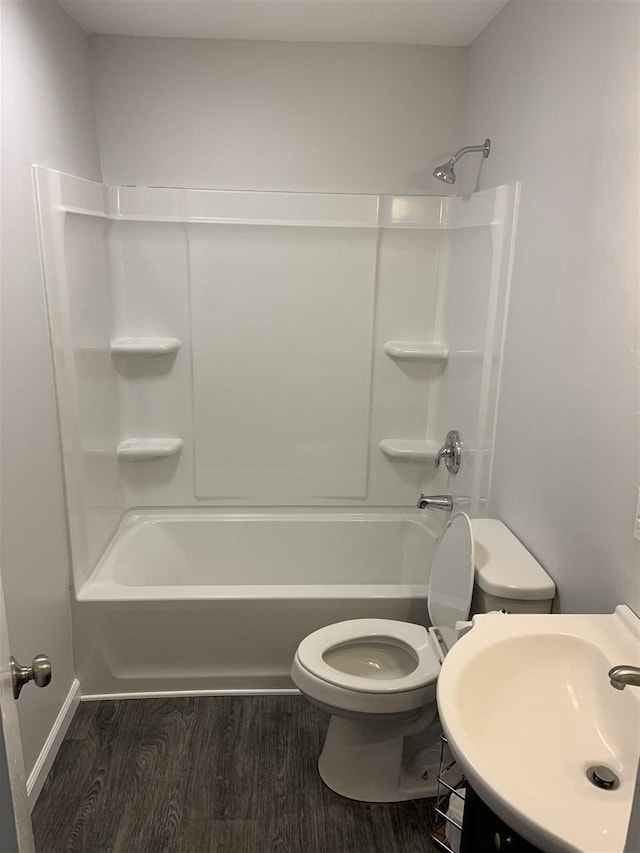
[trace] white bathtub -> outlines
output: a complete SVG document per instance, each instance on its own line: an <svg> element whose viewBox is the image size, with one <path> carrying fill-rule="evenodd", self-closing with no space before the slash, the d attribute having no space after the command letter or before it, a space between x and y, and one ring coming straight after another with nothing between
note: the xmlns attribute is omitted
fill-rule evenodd
<svg viewBox="0 0 640 853"><path fill-rule="evenodd" d="M439 529L431 516L414 511L331 511L199 511L133 512L126 516L92 575L78 592L74 603L76 664L84 695L176 694L281 690L292 688L288 671L297 645L306 634L331 622L360 617L385 617L425 623L427 590L432 556Z"/></svg>

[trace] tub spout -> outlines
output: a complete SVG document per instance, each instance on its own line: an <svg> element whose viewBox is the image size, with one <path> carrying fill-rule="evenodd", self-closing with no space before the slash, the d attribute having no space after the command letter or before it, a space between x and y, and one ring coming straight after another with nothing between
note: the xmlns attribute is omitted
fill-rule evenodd
<svg viewBox="0 0 640 853"><path fill-rule="evenodd" d="M418 508L423 509L431 507L451 512L453 508L453 500L452 496L448 495L428 496L421 494L417 504Z"/></svg>

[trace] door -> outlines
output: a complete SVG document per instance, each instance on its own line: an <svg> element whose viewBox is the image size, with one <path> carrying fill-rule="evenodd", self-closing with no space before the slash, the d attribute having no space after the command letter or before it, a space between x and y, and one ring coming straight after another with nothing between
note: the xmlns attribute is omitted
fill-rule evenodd
<svg viewBox="0 0 640 853"><path fill-rule="evenodd" d="M10 663L10 653L1 578L0 579L0 834L0 852L5 853L32 853L34 846L30 815L27 798L26 781L17 711L13 694Z"/></svg>

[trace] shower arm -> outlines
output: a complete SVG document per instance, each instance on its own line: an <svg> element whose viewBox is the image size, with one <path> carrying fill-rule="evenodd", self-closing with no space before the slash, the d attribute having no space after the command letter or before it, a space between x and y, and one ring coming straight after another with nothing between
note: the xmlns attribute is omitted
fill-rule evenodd
<svg viewBox="0 0 640 853"><path fill-rule="evenodd" d="M490 145L488 138L483 145L469 146L464 147L458 150L448 162L450 165L454 165L463 155L473 152L482 152L485 158L489 157Z"/></svg>

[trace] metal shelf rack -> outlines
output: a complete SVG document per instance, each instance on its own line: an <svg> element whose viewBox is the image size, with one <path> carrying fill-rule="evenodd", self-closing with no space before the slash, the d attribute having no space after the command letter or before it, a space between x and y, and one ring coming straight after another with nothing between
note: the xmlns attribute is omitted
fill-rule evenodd
<svg viewBox="0 0 640 853"><path fill-rule="evenodd" d="M448 824L454 826L457 830L462 831L462 825L446 813L447 803L450 797L455 796L463 801L464 797L460 790L465 785L466 781L459 769L449 750L446 736L441 734L441 749L439 771L437 779L438 785L435 810L439 820L432 834L431 839L435 849L447 853L458 853L447 843L446 830Z"/></svg>

